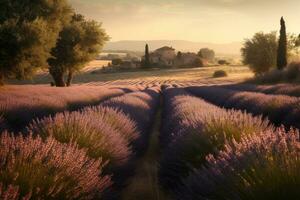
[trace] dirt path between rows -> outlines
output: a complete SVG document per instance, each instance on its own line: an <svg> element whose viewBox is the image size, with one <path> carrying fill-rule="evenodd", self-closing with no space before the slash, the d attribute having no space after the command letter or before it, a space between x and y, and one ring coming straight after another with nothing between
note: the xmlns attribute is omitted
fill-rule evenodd
<svg viewBox="0 0 300 200"><path fill-rule="evenodd" d="M160 187L158 181L158 165L160 154L159 143L159 139L161 120L161 106L157 113L155 122L153 126L153 130L150 136L149 145L147 151L143 157L138 161L137 166L136 173L132 179L131 177L128 187L124 191L122 197L123 200L170 200Z"/></svg>

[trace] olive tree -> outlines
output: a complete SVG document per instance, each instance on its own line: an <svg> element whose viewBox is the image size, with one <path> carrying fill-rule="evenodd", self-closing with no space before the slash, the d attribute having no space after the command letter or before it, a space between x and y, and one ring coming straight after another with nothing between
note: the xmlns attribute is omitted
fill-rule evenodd
<svg viewBox="0 0 300 200"><path fill-rule="evenodd" d="M215 53L214 50L207 48L202 48L198 53L198 55L199 57L208 61L213 61L215 57Z"/></svg>
<svg viewBox="0 0 300 200"><path fill-rule="evenodd" d="M70 20L72 10L66 0L1 0L0 5L0 84L3 84L5 78L16 78L20 79L32 77L33 73L42 67L47 67L47 59L49 58L51 50L55 45L58 35L61 30L64 23Z"/></svg>
<svg viewBox="0 0 300 200"><path fill-rule="evenodd" d="M275 67L276 66L277 56L277 47L278 45L276 32L266 33L267 34L261 32L254 34L253 38L245 40L243 47L241 50L244 64L249 65L252 70L255 74L261 74L267 72L271 67Z"/></svg>
<svg viewBox="0 0 300 200"><path fill-rule="evenodd" d="M52 57L48 61L50 67L49 71L53 78L56 86L60 87L64 87L65 85L70 86L73 78L74 73L80 71L85 65L87 63L96 58L102 48L104 44L109 38L104 30L101 26L101 24L93 20L86 20L83 16L78 14L74 14L70 22L64 26L62 30L59 35L55 48L53 48L51 53ZM68 76L66 84L64 78L64 77L67 73Z"/></svg>

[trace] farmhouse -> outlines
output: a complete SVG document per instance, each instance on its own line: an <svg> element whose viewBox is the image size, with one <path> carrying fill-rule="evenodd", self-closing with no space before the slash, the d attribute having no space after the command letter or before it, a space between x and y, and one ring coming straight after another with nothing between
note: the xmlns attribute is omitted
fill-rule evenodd
<svg viewBox="0 0 300 200"><path fill-rule="evenodd" d="M200 59L197 54L188 52L187 53L183 53L179 52L177 55L174 48L166 46L160 48L149 54L150 62L153 65L163 67L176 67L189 66L193 66L195 63L195 61Z"/></svg>
<svg viewBox="0 0 300 200"><path fill-rule="evenodd" d="M196 60L199 59L200 59L198 55L196 53L192 53L189 52L185 53L181 53L179 54L178 52L174 65L179 67L182 66L190 66L194 65Z"/></svg>

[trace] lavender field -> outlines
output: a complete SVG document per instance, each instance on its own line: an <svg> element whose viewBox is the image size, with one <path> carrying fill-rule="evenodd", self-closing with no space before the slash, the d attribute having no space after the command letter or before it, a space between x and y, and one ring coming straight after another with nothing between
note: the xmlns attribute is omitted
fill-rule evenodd
<svg viewBox="0 0 300 200"><path fill-rule="evenodd" d="M299 0L247 0L59 0L0 0L0 200L300 200L300 59Z"/></svg>
<svg viewBox="0 0 300 200"><path fill-rule="evenodd" d="M77 86L65 89L50 88L46 86L7 87L1 94L0 102L1 108L0 129L2 133L0 140L0 199L113 199L200 199L207 200L224 199L300 199L300 140L298 131L300 112L298 97L290 93L281 93L279 88L286 87L292 88L296 86L261 86L247 85L183 86L171 84L149 83L129 84L121 86L107 84L102 86Z"/></svg>

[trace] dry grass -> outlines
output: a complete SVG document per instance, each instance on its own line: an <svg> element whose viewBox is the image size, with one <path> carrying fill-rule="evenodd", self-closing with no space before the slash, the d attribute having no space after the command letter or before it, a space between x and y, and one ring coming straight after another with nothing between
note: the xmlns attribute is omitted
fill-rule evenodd
<svg viewBox="0 0 300 200"><path fill-rule="evenodd" d="M157 83L161 84L163 83L168 84L181 83L200 84L198 83L210 84L227 83L231 83L240 82L253 77L253 73L245 66L219 66L215 67L192 68L182 69L162 69L140 70L132 72L104 73L93 74L88 71L82 73L77 75L74 80L74 83L79 84L99 85L111 83L115 85L142 84ZM53 80L47 75L37 75L33 80L29 81L13 81L10 83L19 84L48 84ZM223 70L228 73L228 77L222 78L213 78L213 73L217 70ZM92 69L92 67L86 69Z"/></svg>
<svg viewBox="0 0 300 200"><path fill-rule="evenodd" d="M86 66L83 70L83 72L89 72L101 69L106 66L110 63L112 62L108 60L95 60L93 61L92 61L86 65Z"/></svg>

